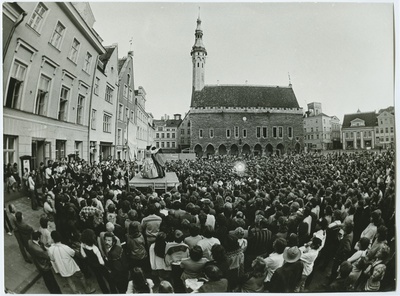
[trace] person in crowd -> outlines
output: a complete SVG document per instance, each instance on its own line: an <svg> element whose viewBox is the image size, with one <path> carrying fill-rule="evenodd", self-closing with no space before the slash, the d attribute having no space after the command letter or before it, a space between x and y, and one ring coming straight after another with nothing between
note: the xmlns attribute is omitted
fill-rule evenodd
<svg viewBox="0 0 400 296"><path fill-rule="evenodd" d="M251 267L251 271L245 275L242 279L239 279L240 292L251 293L259 293L264 291L264 282L266 278L267 274L266 267L266 263L262 257L257 257L252 263Z"/></svg>
<svg viewBox="0 0 400 296"><path fill-rule="evenodd" d="M351 263L353 267L351 272L348 278L349 280L349 285L354 288L355 284L366 267L367 260L366 255L367 255L368 249L370 242L369 238L365 237L362 237L356 245L355 247L356 251L352 256L347 259L347 261Z"/></svg>
<svg viewBox="0 0 400 296"><path fill-rule="evenodd" d="M139 267L134 267L130 273L131 274L127 289L126 294L138 294L147 293L145 294L153 293L153 289L154 285L153 281L150 279L145 277L143 270Z"/></svg>
<svg viewBox="0 0 400 296"><path fill-rule="evenodd" d="M202 239L203 239L203 236L200 235L200 228L197 224L193 223L192 222L189 226L189 230L190 236L187 236L184 240L185 244L187 244L191 250L193 247L197 245L198 242Z"/></svg>
<svg viewBox="0 0 400 296"><path fill-rule="evenodd" d="M153 159L151 150L152 146L147 146L146 149L145 154L145 158L143 161L141 173L142 177L148 179L158 178L159 177L157 168Z"/></svg>
<svg viewBox="0 0 400 296"><path fill-rule="evenodd" d="M47 217L42 216L39 221L40 225L39 230L37 230L41 233L40 240L41 244L46 247L50 247L53 242L52 238L51 237L51 231L53 231L49 228L48 221Z"/></svg>
<svg viewBox="0 0 400 296"><path fill-rule="evenodd" d="M161 217L157 215L157 209L154 203L148 206L148 215L142 219L141 224L141 226L144 232L146 237L147 245L149 246L154 242L159 231L162 220L162 218Z"/></svg>
<svg viewBox="0 0 400 296"><path fill-rule="evenodd" d="M106 267L105 268L105 263L99 248L95 245L96 241L96 235L92 229L85 229L81 235L81 245L80 252L85 261L88 265L96 278L100 288L104 294L109 294L110 292L114 294L118 292L117 291L114 282L111 277Z"/></svg>
<svg viewBox="0 0 400 296"><path fill-rule="evenodd" d="M29 197L31 200L31 204L32 210L38 210L38 203L37 196L35 179L36 175L36 171L34 170L33 170L29 173L28 182L28 191Z"/></svg>
<svg viewBox="0 0 400 296"><path fill-rule="evenodd" d="M201 293L220 293L227 292L228 290L228 281L225 277L224 279L222 273L218 267L214 265L209 265L204 268L205 277L205 281L198 291Z"/></svg>
<svg viewBox="0 0 400 296"><path fill-rule="evenodd" d="M28 242L31 238L32 232L33 234L33 228L24 221L22 212L18 211L17 211L13 217L12 216L11 221L13 225L14 231L14 235L17 240L20 251L26 263L32 263L32 261L29 257L28 255L29 251L29 247ZM11 205L10 209L13 213L15 211L15 207Z"/></svg>
<svg viewBox="0 0 400 296"><path fill-rule="evenodd" d="M181 260L180 266L183 270L181 277L183 284L185 284L185 280L188 279L194 279L199 278L202 276L202 272L204 267L208 261L204 256L203 258L203 252L200 246L195 246L190 250L189 254L189 258Z"/></svg>
<svg viewBox="0 0 400 296"><path fill-rule="evenodd" d="M313 237L310 243L308 243L303 246L299 248L302 254L300 258L300 260L303 264L303 271L301 280L298 286L295 291L298 292L303 292L305 287L305 283L308 276L312 273L314 265L315 260L317 259L322 242L320 238L316 237Z"/></svg>
<svg viewBox="0 0 400 296"><path fill-rule="evenodd" d="M203 237L202 239L198 241L197 245L201 247L203 251L203 256L209 260L212 260L211 253L211 248L216 244L220 244L220 242L217 238L213 237L213 231L211 226L207 226L204 228Z"/></svg>
<svg viewBox="0 0 400 296"><path fill-rule="evenodd" d="M111 233L104 233L104 241L106 249L105 261L105 265L109 271L111 279L114 283L119 294L125 293L127 288L128 280L128 264L126 258L125 253L122 247L117 244L117 237Z"/></svg>
<svg viewBox="0 0 400 296"><path fill-rule="evenodd" d="M135 221L130 224L129 229L129 233L127 234L126 245L127 256L129 265L129 270L136 266L143 268L147 268L147 264L146 260L148 256L146 249L145 240L141 232L141 224L137 221Z"/></svg>
<svg viewBox="0 0 400 296"><path fill-rule="evenodd" d="M303 264L300 260L302 253L298 247L287 247L283 253L283 257L285 262L280 268L276 269L271 279L269 287L269 292L278 293L293 293L300 282L302 277L303 269Z"/></svg>
<svg viewBox="0 0 400 296"><path fill-rule="evenodd" d="M32 239L28 241L29 251L35 265L41 275L48 290L52 294L60 294L62 293L56 279L55 278L52 269L51 261L46 248L41 242L41 238L42 234L38 231L32 232Z"/></svg>
<svg viewBox="0 0 400 296"><path fill-rule="evenodd" d="M90 294L95 292L95 288L93 288L90 282L86 280L81 270L77 264L74 259L75 253L73 249L66 245L61 243L62 237L58 231L52 231L51 236L54 242L48 249L48 253L54 269L56 273L59 273L62 277L66 279L73 293L78 294L82 292L77 289L73 279L74 276L79 279L82 285L83 290L85 294Z"/></svg>
<svg viewBox="0 0 400 296"><path fill-rule="evenodd" d="M270 281L275 271L282 266L284 262L283 253L286 248L287 244L287 241L283 238L276 238L273 244L273 250L274 250L268 257L264 259L266 266L267 271L267 275L265 279L265 289L269 291L269 287Z"/></svg>
<svg viewBox="0 0 400 296"><path fill-rule="evenodd" d="M172 294L174 293L174 289L170 282L164 280L162 281L161 281L159 286L158 293L167 294Z"/></svg>
<svg viewBox="0 0 400 296"><path fill-rule="evenodd" d="M351 288L348 278L353 268L351 263L347 261L344 261L340 264L339 269L339 277L334 280L329 286L327 291L332 292L346 292L350 290Z"/></svg>

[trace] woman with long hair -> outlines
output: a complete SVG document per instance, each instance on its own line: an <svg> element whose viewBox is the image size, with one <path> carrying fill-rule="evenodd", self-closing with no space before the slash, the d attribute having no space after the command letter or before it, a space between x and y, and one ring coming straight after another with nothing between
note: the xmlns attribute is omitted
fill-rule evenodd
<svg viewBox="0 0 400 296"><path fill-rule="evenodd" d="M155 242L151 245L149 249L150 265L153 272L160 280L165 279L170 279L170 274L171 268L170 266L166 266L165 261L165 255L166 241L167 235L163 232L159 232L156 237Z"/></svg>
<svg viewBox="0 0 400 296"><path fill-rule="evenodd" d="M130 273L130 279L126 293L126 294L130 294L136 293L134 294L145 293L153 293L153 289L154 285L153 281L150 279L146 279L142 269L139 267L134 267Z"/></svg>

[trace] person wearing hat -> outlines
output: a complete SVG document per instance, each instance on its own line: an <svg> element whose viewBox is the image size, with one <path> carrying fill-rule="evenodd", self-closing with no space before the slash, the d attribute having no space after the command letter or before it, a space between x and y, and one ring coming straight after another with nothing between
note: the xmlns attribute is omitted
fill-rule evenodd
<svg viewBox="0 0 400 296"><path fill-rule="evenodd" d="M303 270L303 264L300 260L302 253L300 249L296 246L292 247L286 248L283 253L283 257L285 262L282 266L275 271L271 279L269 288L269 292L278 293L293 293L298 285L301 279Z"/></svg>

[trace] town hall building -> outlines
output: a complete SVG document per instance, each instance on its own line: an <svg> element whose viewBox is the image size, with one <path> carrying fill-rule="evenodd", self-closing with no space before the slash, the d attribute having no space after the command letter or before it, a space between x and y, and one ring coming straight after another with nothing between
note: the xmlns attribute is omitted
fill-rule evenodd
<svg viewBox="0 0 400 296"><path fill-rule="evenodd" d="M209 155L260 155L282 154L302 151L304 147L303 130L303 110L299 105L291 84L287 86L222 85L205 85L205 69L207 53L202 38L203 34L200 17L197 20L197 27L195 31L195 42L191 52L193 68L192 94L190 111L191 147L198 157Z"/></svg>

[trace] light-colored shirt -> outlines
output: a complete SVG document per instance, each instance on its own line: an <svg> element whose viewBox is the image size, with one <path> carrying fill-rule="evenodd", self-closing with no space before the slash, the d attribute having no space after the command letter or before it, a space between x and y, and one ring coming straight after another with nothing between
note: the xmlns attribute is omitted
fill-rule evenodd
<svg viewBox="0 0 400 296"><path fill-rule="evenodd" d="M311 248L307 248L303 246L299 248L302 252L300 259L303 263L303 270L302 275L308 276L309 275L310 275L313 269L314 263L316 259L318 256L319 251Z"/></svg>
<svg viewBox="0 0 400 296"><path fill-rule="evenodd" d="M60 273L61 277L69 277L80 270L79 266L78 266L73 258L75 254L74 250L68 246L59 242L54 244L48 249L49 257L53 264L53 268L54 268L56 273Z"/></svg>
<svg viewBox="0 0 400 296"><path fill-rule="evenodd" d="M264 260L266 264L267 272L267 276L264 281L265 282L269 282L271 279L276 269L277 269L283 265L284 261L283 254L279 254L274 252L269 255L270 256L264 259Z"/></svg>
<svg viewBox="0 0 400 296"><path fill-rule="evenodd" d="M204 238L200 240L197 244L197 245L201 247L203 251L203 256L209 260L212 260L211 250L212 246L216 244L220 244L220 243L219 239L212 237L210 238Z"/></svg>

